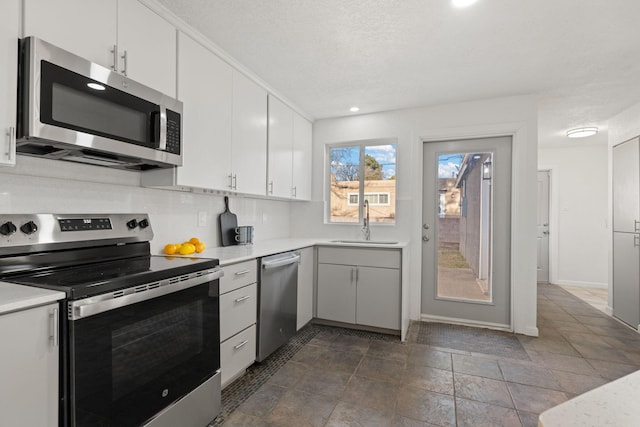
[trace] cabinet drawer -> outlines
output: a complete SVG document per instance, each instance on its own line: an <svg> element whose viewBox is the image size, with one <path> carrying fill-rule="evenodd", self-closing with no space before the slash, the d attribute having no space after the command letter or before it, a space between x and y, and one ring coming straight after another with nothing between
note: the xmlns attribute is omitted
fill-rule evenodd
<svg viewBox="0 0 640 427"><path fill-rule="evenodd" d="M344 265L367 266L386 268L395 268L399 269L401 264L401 257L400 250L396 249L350 248L338 247L331 247L325 246L318 249L318 263L323 263Z"/></svg>
<svg viewBox="0 0 640 427"><path fill-rule="evenodd" d="M257 282L257 261L254 259L243 262L226 266L223 267L224 275L220 280L220 295L250 284Z"/></svg>
<svg viewBox="0 0 640 427"><path fill-rule="evenodd" d="M255 323L257 314L257 284L254 284L237 289L220 296L220 340L224 341L233 335Z"/></svg>
<svg viewBox="0 0 640 427"><path fill-rule="evenodd" d="M220 345L221 361L221 381L223 387L242 373L246 368L254 363L256 355L256 326L254 325L249 328L230 338Z"/></svg>

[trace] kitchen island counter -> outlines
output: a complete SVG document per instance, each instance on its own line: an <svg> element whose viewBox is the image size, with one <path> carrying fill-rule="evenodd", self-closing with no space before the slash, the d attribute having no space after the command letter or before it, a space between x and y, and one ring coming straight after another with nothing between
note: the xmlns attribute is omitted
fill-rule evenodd
<svg viewBox="0 0 640 427"><path fill-rule="evenodd" d="M637 397L640 393L640 370L587 392L542 413L539 418L539 427L591 427L614 426L636 426L640 417L640 408L637 403Z"/></svg>

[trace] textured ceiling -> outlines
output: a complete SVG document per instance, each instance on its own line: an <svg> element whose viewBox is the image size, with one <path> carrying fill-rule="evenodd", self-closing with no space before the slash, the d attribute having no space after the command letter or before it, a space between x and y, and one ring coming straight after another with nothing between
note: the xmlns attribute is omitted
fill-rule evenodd
<svg viewBox="0 0 640 427"><path fill-rule="evenodd" d="M445 0L158 0L166 7L202 33L312 117L321 118L349 115L349 106L358 105L363 113L523 94L540 94L540 137L542 145L561 139L568 127L596 124L605 129L607 119L640 100L640 0L482 0L467 9L455 9Z"/></svg>

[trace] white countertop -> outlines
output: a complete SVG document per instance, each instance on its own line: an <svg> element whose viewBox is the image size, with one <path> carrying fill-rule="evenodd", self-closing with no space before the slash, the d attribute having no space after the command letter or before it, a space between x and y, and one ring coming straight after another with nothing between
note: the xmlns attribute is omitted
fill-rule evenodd
<svg viewBox="0 0 640 427"><path fill-rule="evenodd" d="M638 405L638 396L640 396L640 370L587 392L542 413L539 418L539 427L628 427L640 425L640 405Z"/></svg>
<svg viewBox="0 0 640 427"><path fill-rule="evenodd" d="M283 238L281 239L274 239L247 245L235 245L224 247L216 247L208 248L199 254L187 255L189 257L214 258L219 259L221 265L227 265L252 259L311 246L320 245L360 247L368 247L382 249L401 249L407 246L407 242L400 242L392 244L375 244L376 240L370 241L355 241L347 243L336 242L337 239L315 238Z"/></svg>
<svg viewBox="0 0 640 427"><path fill-rule="evenodd" d="M0 315L15 311L22 310L56 301L65 298L64 292L55 291L33 287L13 284L4 282L0 282Z"/></svg>

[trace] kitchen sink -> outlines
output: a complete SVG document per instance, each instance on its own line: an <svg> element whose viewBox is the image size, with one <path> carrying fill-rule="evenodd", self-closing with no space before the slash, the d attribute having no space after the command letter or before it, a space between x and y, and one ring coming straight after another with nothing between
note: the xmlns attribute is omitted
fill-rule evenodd
<svg viewBox="0 0 640 427"><path fill-rule="evenodd" d="M333 240L330 242L335 243L356 244L362 244L383 245L394 245L399 243L396 241L384 241L368 240L370 241L364 240Z"/></svg>

